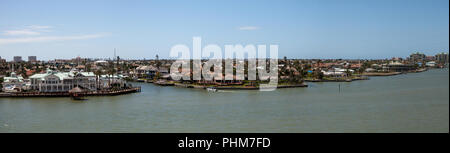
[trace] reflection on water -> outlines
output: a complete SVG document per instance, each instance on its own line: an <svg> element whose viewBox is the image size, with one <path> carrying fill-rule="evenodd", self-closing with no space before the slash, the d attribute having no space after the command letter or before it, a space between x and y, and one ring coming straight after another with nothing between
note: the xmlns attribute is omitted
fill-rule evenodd
<svg viewBox="0 0 450 153"><path fill-rule="evenodd" d="M74 101L69 98L0 98L0 132L449 132L449 71L445 70L432 70L422 73L416 73L386 77L372 77L371 80L340 83L309 83L309 88L300 88L280 89L271 92L249 91L231 91L209 92L203 90L172 87L162 87L149 84L140 84L143 92L127 95L107 97L89 97L87 101ZM342 90L339 93L339 84Z"/></svg>

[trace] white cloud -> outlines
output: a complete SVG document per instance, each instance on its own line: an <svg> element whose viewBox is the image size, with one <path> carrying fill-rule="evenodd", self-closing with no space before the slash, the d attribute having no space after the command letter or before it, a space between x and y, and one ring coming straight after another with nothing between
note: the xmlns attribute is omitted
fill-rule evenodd
<svg viewBox="0 0 450 153"><path fill-rule="evenodd" d="M53 27L52 26L32 25L27 25L29 26L25 26L20 30L11 30L5 31L4 30L3 35L10 36L16 36L14 37L0 38L0 45L3 44L23 43L44 42L56 41L77 40L90 39L102 37L103 37L109 34L90 34L84 35L62 36L47 36L48 32L50 32Z"/></svg>
<svg viewBox="0 0 450 153"><path fill-rule="evenodd" d="M27 30L10 30L8 31L4 31L4 35L12 36L23 35L38 35L41 33L39 32Z"/></svg>
<svg viewBox="0 0 450 153"><path fill-rule="evenodd" d="M38 29L49 29L53 27L51 26L47 26L35 25L31 25L26 27L28 28L37 30Z"/></svg>
<svg viewBox="0 0 450 153"><path fill-rule="evenodd" d="M106 34L88 34L90 35L86 35L68 36L43 36L33 37L15 38L0 38L0 45L3 44L23 43L42 42L58 41L75 40L80 40L97 38L106 36Z"/></svg>
<svg viewBox="0 0 450 153"><path fill-rule="evenodd" d="M260 27L252 26L241 26L243 27L238 27L238 30L244 30L248 31L253 30L257 30L262 29Z"/></svg>
<svg viewBox="0 0 450 153"><path fill-rule="evenodd" d="M8 30L3 32L4 35L11 36L19 36L23 35L24 36L35 35L39 35L43 32L49 32L52 27L50 26L32 25L28 26L26 26L23 28L19 30Z"/></svg>

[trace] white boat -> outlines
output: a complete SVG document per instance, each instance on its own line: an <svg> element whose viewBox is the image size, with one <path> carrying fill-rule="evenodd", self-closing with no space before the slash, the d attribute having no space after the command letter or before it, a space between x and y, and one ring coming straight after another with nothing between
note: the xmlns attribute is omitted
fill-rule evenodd
<svg viewBox="0 0 450 153"><path fill-rule="evenodd" d="M211 92L217 92L217 89L210 87L205 89L208 91Z"/></svg>
<svg viewBox="0 0 450 153"><path fill-rule="evenodd" d="M6 86L8 87L4 87L4 92L18 92L20 89L18 87L14 86Z"/></svg>

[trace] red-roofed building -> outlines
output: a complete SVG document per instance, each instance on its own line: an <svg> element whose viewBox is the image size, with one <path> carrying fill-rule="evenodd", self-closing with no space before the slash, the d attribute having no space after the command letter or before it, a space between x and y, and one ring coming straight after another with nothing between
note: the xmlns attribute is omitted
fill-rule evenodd
<svg viewBox="0 0 450 153"><path fill-rule="evenodd" d="M361 67L363 65L360 63L356 64L351 64L350 67L352 69L357 69Z"/></svg>

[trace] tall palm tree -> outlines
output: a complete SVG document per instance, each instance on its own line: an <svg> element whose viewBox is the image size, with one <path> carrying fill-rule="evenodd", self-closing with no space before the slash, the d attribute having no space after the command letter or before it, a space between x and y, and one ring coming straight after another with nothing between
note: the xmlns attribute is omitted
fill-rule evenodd
<svg viewBox="0 0 450 153"><path fill-rule="evenodd" d="M115 72L116 74L116 69L113 67L109 69L108 73L109 75L108 74L109 84L110 89L112 87L111 84L111 78L114 77Z"/></svg>
<svg viewBox="0 0 450 153"><path fill-rule="evenodd" d="M96 76L96 87L97 89L101 87L100 86L99 79L102 74L102 72L99 68L98 70L94 71L94 73Z"/></svg>
<svg viewBox="0 0 450 153"><path fill-rule="evenodd" d="M351 64L349 63L345 72L347 75L347 77L350 77L351 76L350 67L351 69Z"/></svg>
<svg viewBox="0 0 450 153"><path fill-rule="evenodd" d="M159 71L160 65L160 63L158 54L156 54L156 67Z"/></svg>

